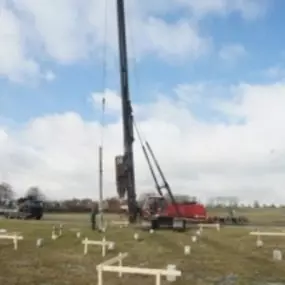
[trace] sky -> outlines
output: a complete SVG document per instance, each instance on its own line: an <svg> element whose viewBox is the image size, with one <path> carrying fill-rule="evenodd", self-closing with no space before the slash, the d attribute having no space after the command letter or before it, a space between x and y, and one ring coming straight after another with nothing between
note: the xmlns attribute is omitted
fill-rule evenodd
<svg viewBox="0 0 285 285"><path fill-rule="evenodd" d="M279 0L127 0L125 4L126 14L130 91L135 117L142 136L150 143L174 193L195 196L203 200L218 196L237 196L242 201L251 202L258 199L262 202L285 203L285 39L283 35L285 1ZM10 183L18 194L22 195L28 187L38 185L50 199L81 198L98 198L98 148L103 137L104 151L104 196L116 196L114 157L123 152L116 8L116 0L0 0L0 180ZM138 140L134 143L137 193L154 190L154 184ZM104 95L106 102L105 127L101 126L101 102Z"/></svg>

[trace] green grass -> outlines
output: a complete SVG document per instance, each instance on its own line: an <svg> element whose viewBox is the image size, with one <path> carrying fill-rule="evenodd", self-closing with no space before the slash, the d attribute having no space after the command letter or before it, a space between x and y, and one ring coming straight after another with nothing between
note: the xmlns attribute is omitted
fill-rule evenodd
<svg viewBox="0 0 285 285"><path fill-rule="evenodd" d="M238 215L240 215L247 216L252 224L264 224L269 226L274 224L276 225L281 224L285 225L285 208L266 208L268 209L261 208L253 209L248 208L244 209L238 209L236 213ZM222 209L213 209L209 210L209 215L227 215L227 211Z"/></svg>
<svg viewBox="0 0 285 285"><path fill-rule="evenodd" d="M213 229L206 229L196 244L191 244L191 236L195 230L193 229L186 233L175 233L171 231L158 231L151 235L147 232L142 232L132 228L121 228L117 226L109 226L106 235L107 240L116 241L116 247L114 251L108 253L105 259L111 258L121 252L129 252L129 257L125 260L124 265L145 267L164 268L169 264L176 264L177 268L182 271L183 276L174 283L183 285L236 284L267 284L263 282L285 282L285 262L276 263L272 261L272 250L277 247L285 253L285 237L274 238L270 237L264 238L265 246L258 250L255 245L256 238L248 235L250 228L222 228L220 233ZM102 239L103 235L89 229L89 215L46 215L44 221L32 221L0 220L0 228L5 228L9 231L23 232L24 240L19 242L19 250L15 252L11 241L0 240L0 284L11 285L65 285L74 284L78 285L97 284L96 265L103 261L100 248L91 246L88 255L84 256L81 240L76 239L74 229L80 229L83 235L95 240ZM104 273L104 285L117 285L121 284L130 285L139 285L154 284L154 277L148 277L125 275L121 280L115 273ZM53 224L59 224L61 221L64 225L63 236L55 241L51 241L51 229ZM183 245L192 245L192 252L190 256L183 256ZM235 283L221 283L222 279L231 275L235 277ZM36 248L36 238L44 238L45 242L44 247ZM144 238L139 242L133 240L133 236L136 231ZM113 216L108 219L119 219ZM162 284L167 284L164 280Z"/></svg>

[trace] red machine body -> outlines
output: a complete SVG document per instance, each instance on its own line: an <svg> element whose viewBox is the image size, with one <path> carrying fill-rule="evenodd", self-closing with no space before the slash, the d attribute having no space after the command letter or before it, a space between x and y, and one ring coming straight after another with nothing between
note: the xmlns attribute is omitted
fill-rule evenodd
<svg viewBox="0 0 285 285"><path fill-rule="evenodd" d="M183 221L183 224L211 223L215 223L236 225L240 225L247 224L248 220L246 217L240 216L235 217L231 216L208 216L206 208L203 204L187 199L184 201L176 197L176 204L173 203L166 198L158 195L144 197L140 202L141 208L141 216L143 220L148 221L152 221L152 227L156 228L165 227L173 227L175 220ZM178 208L179 215L178 216L177 209Z"/></svg>
<svg viewBox="0 0 285 285"><path fill-rule="evenodd" d="M176 207L178 207L180 215L180 218L188 219L193 220L199 220L199 221L207 219L207 212L205 206L195 201L190 201L182 202L178 201L175 205L164 197L158 196L150 196L146 197L142 204L142 214L143 218L148 218L152 216L156 216L173 218L177 218L177 212Z"/></svg>
<svg viewBox="0 0 285 285"><path fill-rule="evenodd" d="M206 209L203 204L201 204L196 202L192 202L194 203L176 203L178 204L179 212L181 213L182 217L192 219L197 219L201 220L202 219L206 219L207 215L207 213ZM173 217L175 217L177 216L175 206L172 204L168 204L165 209L161 214Z"/></svg>
<svg viewBox="0 0 285 285"><path fill-rule="evenodd" d="M141 141L143 151L145 155L152 176L155 184L156 192L158 193L146 193L136 202L136 216L138 213L141 218L141 222L144 228L148 228L149 226L154 229L163 228L170 228L184 231L190 224L205 223L237 224L244 224L248 223L248 218L241 216L236 217L232 215L222 216L208 216L205 206L188 196L182 195L174 195L164 175L150 146L146 141L145 144ZM119 165L121 162L121 169L127 169L124 160L116 159L117 189L120 198L123 197L127 187L125 177L121 174ZM150 160L151 157L162 182L162 184L160 184ZM163 194L162 189L166 189L166 194ZM128 211L127 206L126 209Z"/></svg>

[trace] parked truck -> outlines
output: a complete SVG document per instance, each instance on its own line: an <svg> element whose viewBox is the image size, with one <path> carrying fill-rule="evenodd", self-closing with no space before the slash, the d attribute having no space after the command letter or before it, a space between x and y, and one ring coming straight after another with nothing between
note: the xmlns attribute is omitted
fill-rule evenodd
<svg viewBox="0 0 285 285"><path fill-rule="evenodd" d="M14 202L12 201L2 208L1 212L2 211L5 218L10 219L34 219L38 220L42 219L44 211L44 208L43 201L35 199L35 198L28 196L26 197L21 198Z"/></svg>

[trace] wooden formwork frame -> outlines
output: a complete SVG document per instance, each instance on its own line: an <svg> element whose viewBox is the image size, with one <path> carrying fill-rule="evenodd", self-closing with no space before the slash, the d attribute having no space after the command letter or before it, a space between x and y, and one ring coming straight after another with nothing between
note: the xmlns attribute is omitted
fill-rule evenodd
<svg viewBox="0 0 285 285"><path fill-rule="evenodd" d="M18 242L19 240L23 240L24 239L23 236L18 233L2 233L4 234L0 234L0 239L13 240L14 250L17 250L18 248Z"/></svg>
<svg viewBox="0 0 285 285"><path fill-rule="evenodd" d="M258 236L256 237L267 236L276 236L285 237L285 232L264 232L257 231L253 232L250 232L249 235Z"/></svg>
<svg viewBox="0 0 285 285"><path fill-rule="evenodd" d="M104 238L101 240L103 241L91 240L87 238L86 237L83 241L82 239L82 243L84 246L84 254L85 256L88 252L88 246L91 245L101 246L102 250L102 257L105 257L106 255L107 246L110 246L111 244L115 244L115 243L111 241L107 241L104 236Z"/></svg>
<svg viewBox="0 0 285 285"><path fill-rule="evenodd" d="M103 285L103 272L113 272L118 273L119 278L120 276L121 278L123 274L135 274L144 275L155 276L155 284L157 285L161 285L161 277L164 276L173 276L178 277L182 275L181 271L176 270L172 269L162 269L144 268L124 266L122 261L128 256L128 253L119 253L119 255L106 261L102 263L97 266L98 284L99 285ZM117 263L119 264L117 265L113 265Z"/></svg>
<svg viewBox="0 0 285 285"><path fill-rule="evenodd" d="M123 227L128 227L129 226L129 222L124 220L120 221L116 220L112 220L111 223L111 225L115 225Z"/></svg>
<svg viewBox="0 0 285 285"><path fill-rule="evenodd" d="M261 241L261 236L268 236L281 237L285 237L285 232L263 232L257 231L253 231L249 233L249 235L256 236L257 236L257 241Z"/></svg>
<svg viewBox="0 0 285 285"><path fill-rule="evenodd" d="M212 223L214 224L210 223L204 223L206 224L201 223L199 224L198 225L198 226L200 230L204 228L216 228L218 232L219 230L220 232L220 224L218 223Z"/></svg>

